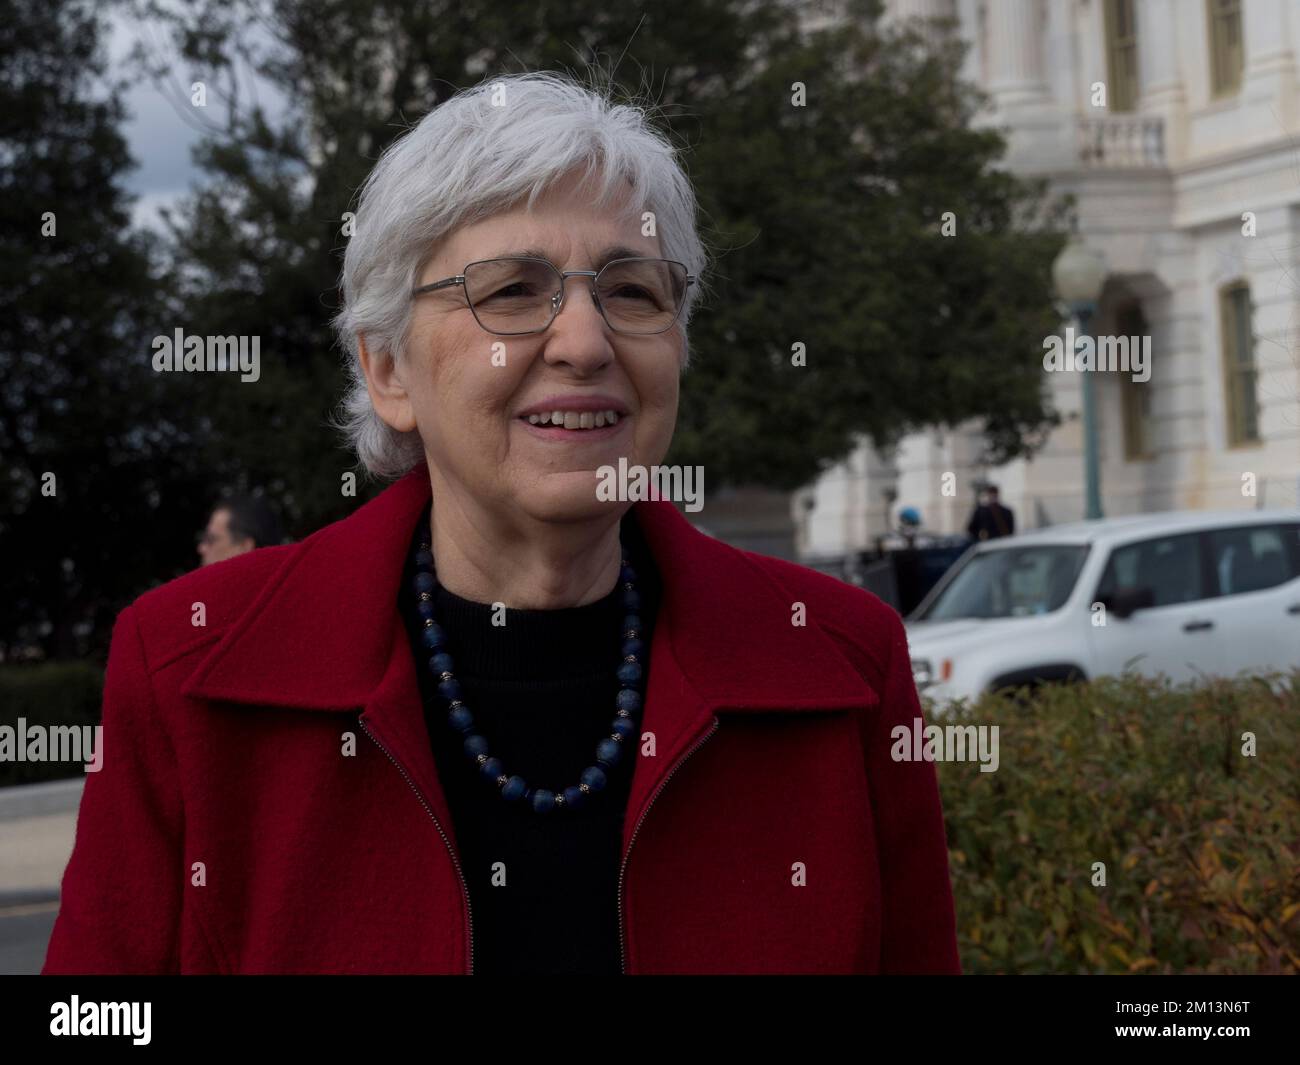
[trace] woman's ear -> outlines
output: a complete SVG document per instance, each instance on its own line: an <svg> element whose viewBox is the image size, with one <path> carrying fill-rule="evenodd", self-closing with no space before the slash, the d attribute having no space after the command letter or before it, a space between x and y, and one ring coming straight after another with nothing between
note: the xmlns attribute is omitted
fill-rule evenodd
<svg viewBox="0 0 1300 1065"><path fill-rule="evenodd" d="M403 380L402 368L398 364L398 360L389 354L374 355L370 351L363 336L358 333L359 358L367 383L367 388L373 407L381 419L397 432L410 432L416 428L412 399Z"/></svg>

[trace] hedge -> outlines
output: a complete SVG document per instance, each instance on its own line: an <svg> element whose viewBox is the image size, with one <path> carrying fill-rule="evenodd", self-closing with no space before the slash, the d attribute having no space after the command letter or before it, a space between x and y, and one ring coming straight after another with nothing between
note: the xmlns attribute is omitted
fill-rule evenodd
<svg viewBox="0 0 1300 1065"><path fill-rule="evenodd" d="M6 665L0 668L0 725L17 726L19 718L25 719L27 726L92 726L100 723L103 674L102 666L90 662L74 661ZM0 786L26 784L85 775L84 762L36 762L0 760Z"/></svg>
<svg viewBox="0 0 1300 1065"><path fill-rule="evenodd" d="M1041 689L1027 697L989 696L930 722L998 725L1000 765L996 772L980 773L977 762L938 762L964 971L975 973L1295 973L1300 970L1300 671L1288 677L1206 681L1194 687L1132 677ZM1104 863L1105 886L1094 886L1096 862ZM1255 755L1243 754L1246 732L1255 736Z"/></svg>

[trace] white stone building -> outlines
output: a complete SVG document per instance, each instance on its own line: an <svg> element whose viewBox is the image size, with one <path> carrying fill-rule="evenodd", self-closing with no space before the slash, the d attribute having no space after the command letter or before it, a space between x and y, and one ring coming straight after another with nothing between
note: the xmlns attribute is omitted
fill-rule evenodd
<svg viewBox="0 0 1300 1065"><path fill-rule="evenodd" d="M1296 507L1300 451L1300 0L889 0L890 17L953 17L971 47L963 75L989 92L995 110L986 119L1006 129L1010 146L1006 165L1015 172L1041 176L1077 198L1080 236L1106 258L1107 278L1093 326L1095 335L1150 335L1153 355L1149 381L1134 384L1131 374L1094 373L1103 511L1107 516L1172 509ZM866 445L792 498L797 550L806 559L863 548L891 526L899 506L920 508L926 528L944 533L964 529L981 479L995 483L1023 529L1085 516L1080 374L1045 374L1054 404L1066 419L1035 458L992 469L981 465L979 428L914 433L888 456ZM1027 353L1025 373L1043 374L1041 353ZM956 496L943 495L943 474L955 473Z"/></svg>

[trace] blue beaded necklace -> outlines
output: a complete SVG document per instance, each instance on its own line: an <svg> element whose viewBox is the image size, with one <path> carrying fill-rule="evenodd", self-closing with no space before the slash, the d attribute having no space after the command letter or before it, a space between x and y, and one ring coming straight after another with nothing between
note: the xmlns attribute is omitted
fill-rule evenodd
<svg viewBox="0 0 1300 1065"><path fill-rule="evenodd" d="M584 769L577 784L557 792L532 786L521 776L508 773L500 760L490 754L487 739L477 731L472 713L461 698L463 692L454 674L454 664L448 649L446 632L434 618L434 593L437 585L428 524L426 517L414 555L416 607L422 622L421 642L430 653L427 666L437 682L437 692L448 704L447 723L463 737L463 750L484 779L496 786L504 802L528 804L538 814L583 807L592 795L605 789L609 771L622 760L624 745L638 735L637 717L642 707L643 668L640 660L645 646L641 635L640 596L636 589L636 573L623 550L619 579L624 607L622 657L616 674L620 683L610 734L597 744L595 763Z"/></svg>

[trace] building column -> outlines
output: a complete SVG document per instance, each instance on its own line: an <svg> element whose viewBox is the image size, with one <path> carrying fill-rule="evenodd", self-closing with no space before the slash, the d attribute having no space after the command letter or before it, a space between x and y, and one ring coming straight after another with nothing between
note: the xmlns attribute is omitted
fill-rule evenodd
<svg viewBox="0 0 1300 1065"><path fill-rule="evenodd" d="M999 110L1004 110L1046 103L1049 98L1043 60L1041 6L1038 0L1000 0L988 5L988 88Z"/></svg>
<svg viewBox="0 0 1300 1065"><path fill-rule="evenodd" d="M1297 17L1294 5L1290 0L1246 0L1242 5L1244 61L1241 98L1246 118L1256 134L1280 136L1297 131L1295 56L1291 47L1291 36L1296 28L1287 23Z"/></svg>
<svg viewBox="0 0 1300 1065"><path fill-rule="evenodd" d="M986 77L983 86L991 97L995 109L989 120L1006 129L1008 146L1004 163L1011 171L1027 175L1056 172L1074 163L1076 130L1055 96L1047 74L1048 36L1057 29L1060 9L1054 7L1050 13L1041 0L997 0L984 6L985 65Z"/></svg>
<svg viewBox="0 0 1300 1065"><path fill-rule="evenodd" d="M1137 110L1142 114L1160 118L1163 124L1164 156L1167 165L1178 165L1185 157L1187 138L1187 100L1177 50L1177 0L1146 0L1135 6L1137 20L1138 70L1140 93Z"/></svg>

